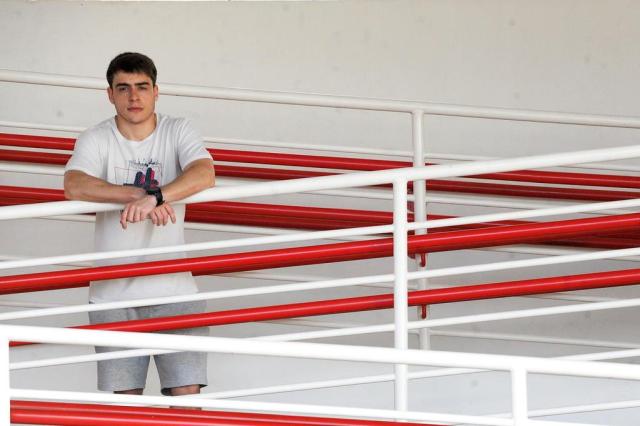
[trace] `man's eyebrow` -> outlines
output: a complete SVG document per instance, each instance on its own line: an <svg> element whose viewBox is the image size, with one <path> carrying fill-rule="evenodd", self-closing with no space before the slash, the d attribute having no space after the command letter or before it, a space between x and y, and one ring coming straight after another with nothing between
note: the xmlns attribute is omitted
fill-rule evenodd
<svg viewBox="0 0 640 426"><path fill-rule="evenodd" d="M133 84L137 87L144 86L150 86L150 83L148 82L141 82L137 83L135 83ZM131 87L132 85L128 83L118 83L114 86L117 87Z"/></svg>

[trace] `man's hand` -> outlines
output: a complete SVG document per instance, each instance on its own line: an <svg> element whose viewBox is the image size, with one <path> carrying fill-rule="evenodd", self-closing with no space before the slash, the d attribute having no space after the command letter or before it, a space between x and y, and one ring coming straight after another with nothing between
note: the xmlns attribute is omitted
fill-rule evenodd
<svg viewBox="0 0 640 426"><path fill-rule="evenodd" d="M170 220L175 224L177 219L174 211L171 205L167 203L165 203L159 206L158 206L151 211L150 216L153 224L157 226L166 226Z"/></svg>
<svg viewBox="0 0 640 426"><path fill-rule="evenodd" d="M156 208L157 201L155 197L151 195L146 195L139 199L128 203L127 203L122 211L120 223L123 229L127 229L127 223L134 223L139 222L148 218L153 210Z"/></svg>

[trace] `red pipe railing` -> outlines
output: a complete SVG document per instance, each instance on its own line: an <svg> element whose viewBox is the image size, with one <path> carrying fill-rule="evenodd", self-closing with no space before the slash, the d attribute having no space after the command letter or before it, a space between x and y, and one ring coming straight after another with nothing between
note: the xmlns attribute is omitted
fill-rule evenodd
<svg viewBox="0 0 640 426"><path fill-rule="evenodd" d="M640 192L620 191L611 191L556 187L540 187L532 186L461 181L429 180L428 189L434 191L456 192L465 193L555 199L605 201L640 198ZM261 168L238 166L216 165L216 173L220 176L272 180L286 180L333 175L335 173L296 170ZM0 161L12 161L45 164L65 165L71 155L54 153L4 150L0 150Z"/></svg>
<svg viewBox="0 0 640 426"><path fill-rule="evenodd" d="M195 275L236 272L261 269L315 264L386 257L392 254L393 238L381 239L249 252L190 258L96 267L8 276L0 277L0 294L4 294L59 289L83 286L88 281L92 281L190 271ZM636 229L640 224L640 213L623 215L487 228L408 236L408 253L412 254L495 246L508 244L534 242L548 239L550 234L557 238L587 235L592 233Z"/></svg>
<svg viewBox="0 0 640 426"><path fill-rule="evenodd" d="M341 157L265 152L218 149L208 149L217 161L305 167L324 168L358 171L369 171L395 168L412 167L412 162L398 161ZM585 173L557 172L523 170L507 172L484 174L469 176L475 178L572 185L619 187L640 189L640 177L631 176L609 175ZM75 139L43 136L10 134L0 133L0 145L63 150L73 150L75 143Z"/></svg>
<svg viewBox="0 0 640 426"><path fill-rule="evenodd" d="M219 201L187 205L186 220L193 222L288 228L292 229L325 230L389 224L392 222L392 213L388 212L363 210L327 208ZM636 247L640 244L640 232L627 232L623 234L607 234L599 236L576 237L560 240L544 240L544 244L610 249ZM0 205L10 205L49 201L64 201L63 190L7 186L0 186ZM511 220L439 228L429 231L433 233L465 229L525 224L536 222L516 221ZM450 218L454 216L428 215L428 220ZM408 215L408 221L413 221L413 213Z"/></svg>
<svg viewBox="0 0 640 426"><path fill-rule="evenodd" d="M368 420L267 414L259 413L233 412L168 408L135 407L129 406L28 401L27 401L11 401L11 422L19 424L92 425L104 424L109 425L130 425L134 424L154 425L177 424L187 426L191 424L198 425L217 425L278 426L282 425L319 426L397 426L397 422ZM402 423L411 426L437 426L432 424ZM127 423L131 421L145 420L147 422ZM167 423L180 420L184 423ZM48 420L47 415L53 416Z"/></svg>
<svg viewBox="0 0 640 426"><path fill-rule="evenodd" d="M541 187L531 186L460 181L428 180L427 189L434 191L456 192L478 194L555 199L605 201L613 201L627 199L640 198L640 192L620 191L610 191L591 189L585 189L554 187ZM272 180L280 180L295 179L333 175L335 173L296 170L261 168L238 166L216 165L216 174L220 176ZM0 150L0 161L13 161L61 165L65 165L71 155L53 153L20 151Z"/></svg>
<svg viewBox="0 0 640 426"><path fill-rule="evenodd" d="M382 294L371 296L365 296L288 304L237 309L224 311L137 320L70 327L76 329L85 329L136 332L153 332L196 327L225 325L260 321L279 320L310 316L358 312L393 308L393 294ZM640 283L640 269L624 270L495 283L456 286L449 288L412 291L408 293L408 306L427 305L551 293L563 291L571 291L632 285ZM10 342L11 347L30 345L26 342Z"/></svg>

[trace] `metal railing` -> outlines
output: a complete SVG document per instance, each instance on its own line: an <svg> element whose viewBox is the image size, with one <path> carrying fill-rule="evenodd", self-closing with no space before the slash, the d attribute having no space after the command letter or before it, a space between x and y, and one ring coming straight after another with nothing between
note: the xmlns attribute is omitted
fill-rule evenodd
<svg viewBox="0 0 640 426"><path fill-rule="evenodd" d="M189 349L209 351L241 353L391 363L395 365L395 411L344 409L329 407L312 408L287 404L258 404L252 401L251 408L306 413L321 409L323 413L358 415L370 417L502 425L527 425L539 423L530 419L528 414L526 377L528 373L541 373L640 380L640 367L601 363L596 367L584 362L498 356L482 356L454 353L408 351L407 337L409 329L437 325L437 320L422 321L418 324L409 324L407 313L407 283L409 279L435 276L434 271L408 273L407 230L425 230L426 204L424 181L438 178L616 160L640 156L640 146L633 146L539 156L391 170L295 180L274 183L268 182L210 189L182 201L188 203L350 188L393 183L394 221L393 225L394 269L393 273L395 314L394 327L384 326L384 330L394 330L395 350L377 348L333 347L327 345L185 337L140 335L134 343L122 343L123 333L79 330L44 329L18 326L1 326L0 357L0 395L8 395L0 401L0 414L4 420L8 417L8 399L10 395L18 398L45 396L42 392L31 390L9 390L7 340L13 340L104 345L169 350ZM161 85L164 95L283 104L411 113L414 166L422 166L424 159L423 119L425 115L437 115L609 127L640 128L640 119L631 117L617 117L533 111L524 111L412 102L282 93L175 85ZM511 371L513 393L513 417L509 419L407 412L407 364L447 366ZM56 202L47 204L0 207L0 220L79 214L121 209L121 205L109 203ZM0 70L0 81L95 89L102 90L106 86L101 79L85 78ZM92 396L47 392L47 398L123 402L119 395ZM189 399L185 399L171 405L239 408L243 403ZM407 224L407 183L415 180L416 225ZM125 397L127 402L166 403L164 399L156 397ZM332 237L353 235L353 231L332 231ZM261 242L276 242L278 237L266 237ZM623 255L637 254L633 249ZM621 254L607 253L603 257ZM562 423L540 422L549 425ZM635 201L625 206L636 206Z"/></svg>

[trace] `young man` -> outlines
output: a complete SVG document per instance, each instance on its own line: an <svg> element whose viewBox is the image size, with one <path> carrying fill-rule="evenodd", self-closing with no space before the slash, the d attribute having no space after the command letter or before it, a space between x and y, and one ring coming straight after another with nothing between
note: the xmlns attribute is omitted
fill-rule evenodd
<svg viewBox="0 0 640 426"><path fill-rule="evenodd" d="M155 104L158 97L157 71L151 59L142 54L128 52L115 56L107 70L108 98L115 107L116 115L84 132L77 140L73 154L65 169L64 186L67 199L100 202L124 203L124 210L96 214L95 247L97 251L110 251L184 244L184 206L171 203L213 186L215 178L212 159L204 147L200 136L186 119L174 118L155 113ZM190 272L91 282L90 303L96 303L196 293L197 287ZM173 396L198 393L207 384L206 353L175 353L154 356L164 394ZM119 393L142 394L146 379L149 356L115 360L99 361L98 366L98 389ZM195 302L103 311L90 313L91 324L203 312L206 303ZM121 259L100 264L127 263L172 258L168 255ZM207 335L208 328L174 331L180 334ZM111 351L119 348L96 348L98 352Z"/></svg>

